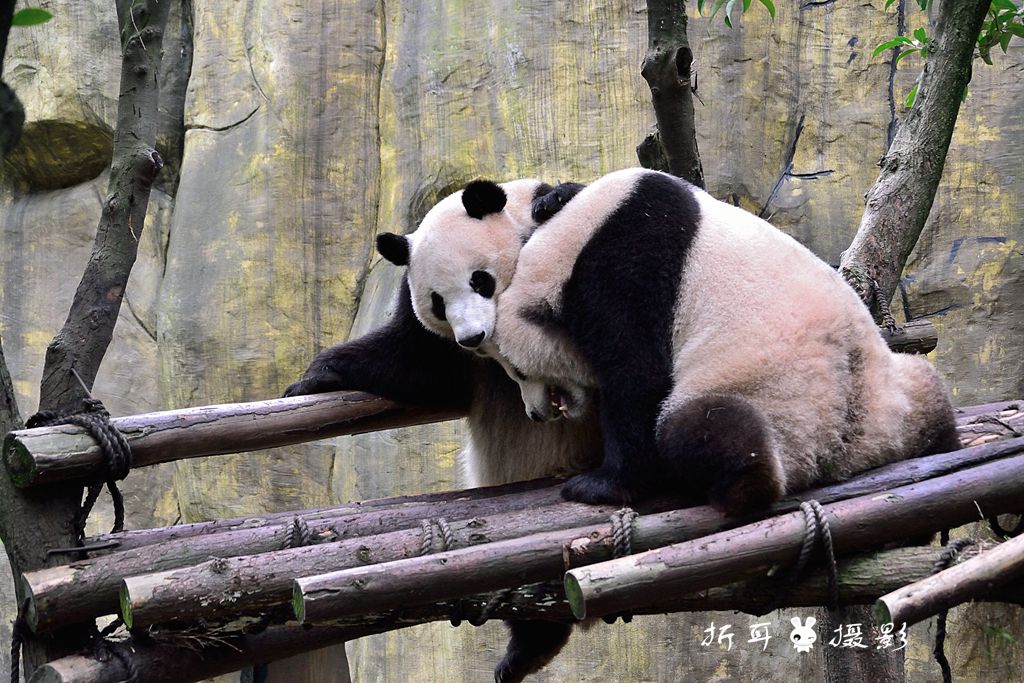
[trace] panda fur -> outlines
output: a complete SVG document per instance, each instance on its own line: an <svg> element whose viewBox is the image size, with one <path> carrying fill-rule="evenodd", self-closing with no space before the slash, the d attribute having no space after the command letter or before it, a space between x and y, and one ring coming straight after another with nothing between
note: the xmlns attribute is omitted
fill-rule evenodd
<svg viewBox="0 0 1024 683"><path fill-rule="evenodd" d="M466 484L475 487L546 477L565 477L599 466L602 450L600 431L593 429L594 419L539 424L526 418L517 386L494 361L470 352L493 333L496 301L511 280L520 250L540 223L556 213L582 186L565 183L555 188L539 181L526 179L501 184L479 181L437 203L411 235L383 234L376 240L379 252L392 263L409 267L401 284L394 313L385 325L363 336L325 349L314 358L300 380L288 387L285 396L341 390L362 390L396 400L432 407L468 410L468 435L461 457ZM541 668L560 650L570 635L571 623L524 621L507 623L511 632L507 653L495 672L496 680L512 683Z"/></svg>
<svg viewBox="0 0 1024 683"><path fill-rule="evenodd" d="M625 503L666 489L708 501L733 515L764 507L787 493L818 483L845 479L857 472L900 459L959 448L951 406L938 374L924 358L891 353L866 308L840 275L796 241L746 211L719 201L688 183L659 172L633 169L609 174L582 190L523 247L512 283L499 299L497 331L491 342L520 382L528 413L535 419L554 420L562 413L577 417L585 412L591 392L597 388L604 455L600 468L570 478L562 492L570 500L593 503Z"/></svg>

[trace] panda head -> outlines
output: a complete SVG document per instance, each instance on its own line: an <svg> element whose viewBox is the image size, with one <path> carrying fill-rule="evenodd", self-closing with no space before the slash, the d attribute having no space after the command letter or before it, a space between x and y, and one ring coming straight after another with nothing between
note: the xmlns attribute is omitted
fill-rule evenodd
<svg viewBox="0 0 1024 683"><path fill-rule="evenodd" d="M429 211L415 231L408 235L385 233L377 237L377 248L383 257L396 265L408 266L408 279L413 309L420 323L440 336L453 339L465 348L476 349L493 335L496 315L496 298L510 283L522 244L527 240L535 227L530 215L532 202L541 188L551 188L535 180L518 180L499 185L491 181L479 180L442 200Z"/></svg>

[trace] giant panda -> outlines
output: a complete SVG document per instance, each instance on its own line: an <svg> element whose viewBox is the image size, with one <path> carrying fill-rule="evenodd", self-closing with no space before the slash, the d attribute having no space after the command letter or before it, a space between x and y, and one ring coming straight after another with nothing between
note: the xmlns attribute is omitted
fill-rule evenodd
<svg viewBox="0 0 1024 683"><path fill-rule="evenodd" d="M567 499L591 503L622 503L667 490L707 501L731 515L762 508L788 493L904 458L959 448L950 401L936 372L924 358L891 353L863 303L838 273L793 239L748 212L719 201L686 182L660 172L634 168L606 175L578 192L521 250L513 279L498 301L497 326L484 350L499 357L520 386L527 413L534 421L585 416L596 388L604 450L601 466L570 478L562 492Z"/></svg>
<svg viewBox="0 0 1024 683"><path fill-rule="evenodd" d="M394 313L386 324L364 336L330 347L316 355L301 378L286 389L286 396L341 390L362 390L392 399L434 407L468 410L468 436L461 457L467 486L486 486L545 477L565 477L599 466L602 451L600 431L592 414L577 420L537 424L523 414L520 392L497 363L474 353L493 333L497 300L510 282L521 247L547 219L557 214L582 186L567 182L554 187L537 180L524 179L501 184L479 180L442 200L430 210L413 233L406 235L383 233L377 239L378 250L389 262L409 268L400 286ZM565 645L572 627L568 622L507 622L511 633L506 654L495 670L496 681L515 683L545 665Z"/></svg>

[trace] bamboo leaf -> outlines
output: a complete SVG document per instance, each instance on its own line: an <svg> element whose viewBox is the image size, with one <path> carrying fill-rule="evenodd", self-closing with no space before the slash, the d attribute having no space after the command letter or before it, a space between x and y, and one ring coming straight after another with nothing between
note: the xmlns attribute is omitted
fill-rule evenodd
<svg viewBox="0 0 1024 683"><path fill-rule="evenodd" d="M759 0L765 7L773 20L776 18L776 10L775 6L771 0Z"/></svg>

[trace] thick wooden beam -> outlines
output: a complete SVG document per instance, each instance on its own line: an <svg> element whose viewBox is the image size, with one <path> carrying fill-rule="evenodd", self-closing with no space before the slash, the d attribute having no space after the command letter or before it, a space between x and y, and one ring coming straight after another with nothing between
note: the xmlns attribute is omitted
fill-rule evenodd
<svg viewBox="0 0 1024 683"><path fill-rule="evenodd" d="M134 468L183 459L269 448L332 437L457 418L462 415L451 411L433 410L396 403L364 392L335 392L254 402L207 406L114 418L111 423L125 435L131 447ZM103 456L92 438L79 427L58 426L15 431L6 436L3 448L5 465L14 483L21 487L86 477L104 469Z"/></svg>
<svg viewBox="0 0 1024 683"><path fill-rule="evenodd" d="M806 531L802 513L791 513L725 532L566 572L566 592L577 617L604 615L660 602L667 593L695 591L759 575L772 566L785 567L796 562ZM837 555L847 553L952 527L997 514L1024 510L1024 456L1019 456L887 491L882 495L869 495L829 505L825 509ZM330 581L304 582L315 587L337 589L336 576Z"/></svg>
<svg viewBox="0 0 1024 683"><path fill-rule="evenodd" d="M875 603L874 616L879 623L900 623L915 624L953 606L979 598L999 587L1024 575L1024 534L1006 541L983 553L955 566L884 595Z"/></svg>

